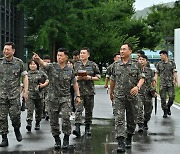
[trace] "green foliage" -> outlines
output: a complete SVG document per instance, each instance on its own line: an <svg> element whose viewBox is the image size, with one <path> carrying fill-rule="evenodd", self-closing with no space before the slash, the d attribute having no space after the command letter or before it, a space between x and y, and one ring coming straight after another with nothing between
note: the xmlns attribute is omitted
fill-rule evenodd
<svg viewBox="0 0 180 154"><path fill-rule="evenodd" d="M161 41L162 43L162 39L165 39L165 37L169 36L173 37L174 35L174 29L179 28L180 22L179 18L180 12L180 1L176 1L173 8L162 5L153 6L151 9L151 12L144 21L147 25L148 29L146 41L147 41L147 48L154 49Z"/></svg>
<svg viewBox="0 0 180 154"><path fill-rule="evenodd" d="M113 53L117 52L123 42L128 41L137 46L139 42L139 36L137 37L134 33L130 33L130 29L133 32L133 27L137 25L131 23L131 17L134 13L133 4L135 0L123 0L119 1L115 0L101 0L97 1L93 0L60 0L62 1L56 0L51 1L47 0L43 0L39 1L35 0L23 0L19 6L20 9L24 9L26 13L28 21L28 40L29 45L35 50L39 49L52 51L52 49L55 45L55 50L60 47L65 47L71 50L80 49L84 46L88 46L91 50L91 58L98 63L103 65L111 60Z"/></svg>

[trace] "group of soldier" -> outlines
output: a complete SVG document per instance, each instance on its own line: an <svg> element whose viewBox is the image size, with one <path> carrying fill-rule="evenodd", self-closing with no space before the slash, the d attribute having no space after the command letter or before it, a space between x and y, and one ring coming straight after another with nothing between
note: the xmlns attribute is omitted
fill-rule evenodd
<svg viewBox="0 0 180 154"><path fill-rule="evenodd" d="M10 116L16 137L19 142L23 139L20 130L21 124L21 120L20 116L21 112L20 95L20 79L23 83L23 97L26 101L27 113L26 119L27 123L26 130L31 133L34 109L35 111L35 130L39 130L43 112L43 107L47 111L49 116L52 135L55 141L54 149L60 149L61 145L59 119L59 115L61 111L62 131L64 135L62 148L68 148L69 144L69 137L71 133L71 126L70 117L72 110L72 101L75 98L75 111L75 129L72 133L78 137L81 137L81 132L80 127L82 123L82 113L85 108L85 133L89 136L91 135L91 131L90 127L92 122L94 103L94 93L95 95L94 81L100 79L100 72L97 64L89 60L90 54L89 48L85 47L81 49L80 54L74 54L73 58L78 58L80 55L80 60L75 60L72 68L68 63L68 58L69 52L64 48L59 48L57 52L57 62L50 63L43 60L35 53L32 58L28 63L28 73L22 61L14 56L15 50L15 46L13 42L5 43L3 51L4 57L0 59L1 76L0 85L0 133L2 136L2 142L0 143L0 147L5 147L9 145L7 134L8 134L8 115ZM45 100L45 105L43 104L45 86L48 92L48 95ZM71 96L75 91L75 97L71 97Z"/></svg>
<svg viewBox="0 0 180 154"><path fill-rule="evenodd" d="M64 48L59 48L57 52L57 62L51 63L40 58L35 52L28 64L28 73L22 61L14 56L15 50L15 45L11 42L5 43L3 51L4 57L0 59L0 133L2 136L2 142L0 143L0 147L4 147L8 146L8 114L9 114L16 137L19 142L23 139L20 130L21 124L20 113L21 115L20 92L20 79L23 83L23 97L26 102L27 110L27 124L26 128L30 133L32 128L33 114L34 110L36 111L35 118L35 130L39 130L44 108L45 111L50 119L51 131L55 141L54 149L60 149L61 147L59 116L61 111L62 131L64 135L62 148L68 149L69 144L69 137L71 133L71 125L70 118L71 112L75 112L75 130L73 130L73 134L77 137L81 137L82 112L85 108L85 134L89 136L91 135L91 127L93 115L95 88L93 82L100 79L100 72L98 66L95 62L89 60L90 54L89 48L83 47L80 52L76 51L73 54L73 61L68 60L69 52ZM171 60L169 60L167 51L162 50L160 53L161 60L157 65L157 70L154 77L154 73L149 67L148 57L144 53L140 53L137 60L131 60L132 46L128 43L124 43L120 49L120 53L116 53L114 56L114 63L110 65L107 71L106 78L105 87L108 88L108 79L110 79L110 90L109 92L112 103L115 122L115 137L118 142L117 152L125 152L126 148L131 148L132 141L132 137L135 131L137 124L139 128L137 132L141 133L145 130L148 130L148 121L150 120L153 107L152 102L152 97L157 95L156 90L158 75L160 76L160 93L162 108L164 112L164 118L171 114L170 108L172 105L175 97L174 86L178 86L177 73L175 63ZM169 96L169 100L166 105L166 92ZM46 89L45 102L44 101L44 89Z"/></svg>
<svg viewBox="0 0 180 154"><path fill-rule="evenodd" d="M153 107L152 102L152 97L157 97L156 89L159 75L160 79L160 94L162 110L164 111L163 118L167 118L167 115L171 115L171 111L170 109L174 101L175 95L175 88L178 84L178 82L176 66L173 60L168 60L168 52L164 50L159 52L161 60L157 64L155 73L150 67L147 56L141 51L137 53L137 59L135 60L131 59L132 47L129 43L124 43L120 49L120 53L114 54L114 63L108 67L106 76L105 85L105 89L108 85L108 81L110 78L110 98L112 102L113 106L113 110L115 121L115 137L118 141L118 145L117 152L125 152L127 148L131 148L132 140L137 124L138 126L138 132L143 134L143 131L148 130L148 121L150 120ZM166 97L168 93L169 99L168 103L166 103Z"/></svg>

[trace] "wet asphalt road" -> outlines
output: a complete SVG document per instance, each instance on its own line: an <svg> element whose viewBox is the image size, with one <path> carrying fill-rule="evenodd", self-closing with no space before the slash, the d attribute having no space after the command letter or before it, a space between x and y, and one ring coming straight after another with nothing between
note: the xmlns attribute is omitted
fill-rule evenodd
<svg viewBox="0 0 180 154"><path fill-rule="evenodd" d="M0 147L0 154L58 154L62 153L69 154L73 153L78 154L116 154L117 143L114 138L113 119L111 103L109 99L109 96L104 88L96 88L95 104L94 111L92 130L92 136L88 137L84 136L84 124L82 127L81 125L82 135L81 139L76 139L74 135L70 135L70 149L66 151L55 151L53 147L54 145L54 140L51 134L50 130L49 121L42 120L41 125L41 130L37 131L36 132L33 128L31 133L27 133L25 127L26 127L26 123L25 119L26 115L26 111L22 112L22 125L21 130L23 138L22 142L17 142L10 122L9 131L8 137L9 139L9 146L4 148ZM127 150L125 153L128 154L179 154L180 152L180 107L173 104L172 111L172 115L165 119L162 118L163 111L162 113L160 106L160 102L158 100L158 110L156 116L153 111L151 120L149 123L149 130L143 134L139 134L136 132L133 138L132 148ZM72 128L74 128L73 121L72 122ZM63 133L60 137L63 138Z"/></svg>

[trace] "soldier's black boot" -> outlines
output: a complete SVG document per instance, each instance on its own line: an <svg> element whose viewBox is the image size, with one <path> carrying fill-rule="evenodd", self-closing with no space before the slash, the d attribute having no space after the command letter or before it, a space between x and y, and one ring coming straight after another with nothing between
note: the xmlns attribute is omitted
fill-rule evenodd
<svg viewBox="0 0 180 154"><path fill-rule="evenodd" d="M132 137L133 135L128 133L127 136L126 141L125 139L126 145L125 144L126 148L131 148L132 142Z"/></svg>
<svg viewBox="0 0 180 154"><path fill-rule="evenodd" d="M27 124L26 128L28 132L31 132L32 125L32 121L31 120L27 120Z"/></svg>
<svg viewBox="0 0 180 154"><path fill-rule="evenodd" d="M144 121L144 129L147 130L148 130L148 123L147 125L148 121Z"/></svg>
<svg viewBox="0 0 180 154"><path fill-rule="evenodd" d="M21 142L22 140L22 136L19 128L14 128L15 135L18 142Z"/></svg>
<svg viewBox="0 0 180 154"><path fill-rule="evenodd" d="M163 110L164 112L163 118L167 118L167 110L165 109Z"/></svg>
<svg viewBox="0 0 180 154"><path fill-rule="evenodd" d="M73 129L73 134L76 135L77 138L81 137L80 125L82 125L80 123L76 123L75 125L76 127L74 131Z"/></svg>
<svg viewBox="0 0 180 154"><path fill-rule="evenodd" d="M117 153L120 153L125 152L125 148L124 137L118 137L117 140L118 140L118 144Z"/></svg>
<svg viewBox="0 0 180 154"><path fill-rule="evenodd" d="M138 133L143 133L144 129L144 124L142 123L138 123Z"/></svg>
<svg viewBox="0 0 180 154"><path fill-rule="evenodd" d="M40 130L40 121L36 121L35 126L35 130Z"/></svg>
<svg viewBox="0 0 180 154"><path fill-rule="evenodd" d="M91 136L90 124L85 124L85 133L87 136Z"/></svg>
<svg viewBox="0 0 180 154"><path fill-rule="evenodd" d="M168 107L167 112L168 115L172 115L171 114L170 106L166 106Z"/></svg>
<svg viewBox="0 0 180 154"><path fill-rule="evenodd" d="M61 140L59 136L60 135L57 135L53 136L55 140L55 143L54 148L57 149L61 149Z"/></svg>
<svg viewBox="0 0 180 154"><path fill-rule="evenodd" d="M2 142L0 143L0 147L7 147L9 145L8 141L7 134L2 134Z"/></svg>
<svg viewBox="0 0 180 154"><path fill-rule="evenodd" d="M64 149L68 149L69 145L69 135L65 134L63 140L63 144L62 148Z"/></svg>

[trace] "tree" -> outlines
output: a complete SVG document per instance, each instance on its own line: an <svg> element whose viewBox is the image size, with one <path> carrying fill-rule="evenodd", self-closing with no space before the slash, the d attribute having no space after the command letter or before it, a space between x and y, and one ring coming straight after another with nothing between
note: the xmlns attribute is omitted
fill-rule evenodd
<svg viewBox="0 0 180 154"><path fill-rule="evenodd" d="M180 1L176 1L173 7L169 7L162 5L153 6L151 9L151 12L144 21L147 25L148 29L147 33L148 37L146 38L147 46L145 47L149 47L151 50L150 45L153 49L154 48L163 40L164 40L166 36L170 36L173 37L174 35L174 29L179 27L180 23L180 19L179 21L178 19L180 15Z"/></svg>

